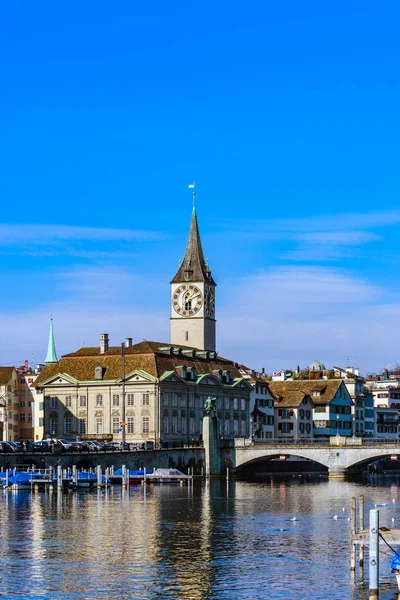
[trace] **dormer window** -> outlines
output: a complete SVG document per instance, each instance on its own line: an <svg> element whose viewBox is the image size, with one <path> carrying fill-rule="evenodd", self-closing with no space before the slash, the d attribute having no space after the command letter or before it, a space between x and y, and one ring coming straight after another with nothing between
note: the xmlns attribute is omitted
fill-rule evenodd
<svg viewBox="0 0 400 600"><path fill-rule="evenodd" d="M321 396L321 392L318 390L313 390L312 395L312 396L316 397L314 396Z"/></svg>

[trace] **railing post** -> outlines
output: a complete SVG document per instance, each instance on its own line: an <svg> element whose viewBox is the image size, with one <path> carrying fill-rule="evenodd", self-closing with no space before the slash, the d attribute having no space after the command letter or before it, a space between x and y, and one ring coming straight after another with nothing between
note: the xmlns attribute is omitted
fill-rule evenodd
<svg viewBox="0 0 400 600"><path fill-rule="evenodd" d="M371 509L369 513L370 539L369 544L369 600L379 600L379 510L375 509Z"/></svg>
<svg viewBox="0 0 400 600"><path fill-rule="evenodd" d="M362 494L359 499L359 527L360 531L364 531L364 497ZM364 567L364 544L361 544L359 548L359 563L360 569L361 571Z"/></svg>
<svg viewBox="0 0 400 600"><path fill-rule="evenodd" d="M356 498L354 497L352 498L351 515L351 525L352 535L356 535ZM355 572L356 568L356 546L353 542L351 550L351 572Z"/></svg>

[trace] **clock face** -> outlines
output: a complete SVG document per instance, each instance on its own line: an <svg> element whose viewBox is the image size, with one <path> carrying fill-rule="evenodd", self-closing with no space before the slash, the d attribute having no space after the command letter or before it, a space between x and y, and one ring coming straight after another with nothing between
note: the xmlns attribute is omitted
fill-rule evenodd
<svg viewBox="0 0 400 600"><path fill-rule="evenodd" d="M201 308L203 304L203 298L201 290L196 285L190 284L182 284L174 291L172 300L174 309L180 316L190 317L196 314Z"/></svg>
<svg viewBox="0 0 400 600"><path fill-rule="evenodd" d="M205 311L205 315L210 318L214 318L215 310L215 294L213 288L209 287L208 286L205 290L204 307Z"/></svg>

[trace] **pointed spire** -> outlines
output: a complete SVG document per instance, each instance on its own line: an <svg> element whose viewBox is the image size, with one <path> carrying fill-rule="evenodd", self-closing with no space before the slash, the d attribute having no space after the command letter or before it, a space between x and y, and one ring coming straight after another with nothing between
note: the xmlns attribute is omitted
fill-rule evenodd
<svg viewBox="0 0 400 600"><path fill-rule="evenodd" d="M189 234L185 254L182 262L179 267L177 272L170 283L177 283L187 281L195 281L193 282L206 281L215 285L211 275L211 272L204 258L196 212L195 205L193 205Z"/></svg>
<svg viewBox="0 0 400 600"><path fill-rule="evenodd" d="M55 345L53 327L53 318L51 318L49 337L47 355L45 360L45 364L58 362Z"/></svg>

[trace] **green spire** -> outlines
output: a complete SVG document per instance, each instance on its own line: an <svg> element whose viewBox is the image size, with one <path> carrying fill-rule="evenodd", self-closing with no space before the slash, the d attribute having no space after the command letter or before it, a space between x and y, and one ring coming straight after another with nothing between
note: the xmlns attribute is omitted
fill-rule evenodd
<svg viewBox="0 0 400 600"><path fill-rule="evenodd" d="M53 320L51 317L50 329L47 355L45 360L45 364L58 362L55 345L53 327Z"/></svg>

